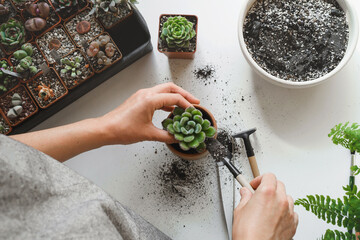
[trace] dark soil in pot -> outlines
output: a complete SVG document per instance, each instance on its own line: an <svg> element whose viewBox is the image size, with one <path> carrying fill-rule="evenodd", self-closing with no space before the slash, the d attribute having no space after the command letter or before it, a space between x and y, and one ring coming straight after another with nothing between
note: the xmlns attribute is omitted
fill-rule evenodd
<svg viewBox="0 0 360 240"><path fill-rule="evenodd" d="M2 115L0 115L0 134L6 134L10 132L11 128Z"/></svg>
<svg viewBox="0 0 360 240"><path fill-rule="evenodd" d="M107 13L103 11L99 11L98 17L97 17L106 29L112 28L113 27L123 20L132 13L132 9L128 7L131 5L124 4L124 5L119 8L120 12L120 13L116 15L108 12L109 13Z"/></svg>
<svg viewBox="0 0 360 240"><path fill-rule="evenodd" d="M286 80L297 81L306 81L318 78L330 72L337 66L344 56L347 47L349 31L345 14L339 5L335 0L285 0L283 1L271 0L256 1L251 8L246 17L244 25L244 39L249 52L260 67L272 75Z"/></svg>
<svg viewBox="0 0 360 240"><path fill-rule="evenodd" d="M58 54L60 58L68 54L76 48L62 27L62 25L59 26L47 32L42 36L38 38L37 38L36 42L47 59L50 64L55 62L55 61L51 55L51 50L55 48ZM51 41L55 41L61 45L58 47L54 47L54 46Z"/></svg>
<svg viewBox="0 0 360 240"><path fill-rule="evenodd" d="M4 74L0 78L0 96L4 95L5 93L9 91L16 86L19 82L19 80L15 77ZM11 66L10 65L6 59L1 59L0 61L0 65L2 68L3 64L7 66L7 67L3 68L7 70L13 71L13 67Z"/></svg>
<svg viewBox="0 0 360 240"><path fill-rule="evenodd" d="M6 22L11 18L16 16L17 12L9 0L5 0L7 1L4 1L3 5L8 9L8 13L6 14L0 15L0 24Z"/></svg>
<svg viewBox="0 0 360 240"><path fill-rule="evenodd" d="M22 74L25 77L21 80L26 81L30 79L35 76L35 75L41 71L40 66L42 63L46 62L43 56L37 46L33 43L31 43L33 50L33 55L31 56L33 65L38 69L38 72L35 74L30 73L29 71ZM20 61L13 57L15 56L11 55L10 60L11 64L14 66L14 70Z"/></svg>
<svg viewBox="0 0 360 240"><path fill-rule="evenodd" d="M64 74L61 73L61 69L65 68L64 67L61 63L61 65L56 65L55 68L58 73L63 81L65 83L66 87L70 89L75 87L80 84L86 80L94 74L92 68L91 68L89 63L85 57L81 54L80 50L77 50L65 57L69 58L72 62L74 60L76 56L79 56L83 59L80 63L80 67L81 75L79 75L75 77L71 77L71 71L69 71Z"/></svg>
<svg viewBox="0 0 360 240"><path fill-rule="evenodd" d="M12 102L12 98L15 93L19 94L20 95L22 100L22 104L21 105L23 109L19 116L13 119L8 119L8 120L13 126L18 124L20 123L32 115L37 112L38 109L28 93L23 86L20 86L15 89L4 96L0 98L0 106L4 113L7 115L10 109L13 108Z"/></svg>
<svg viewBox="0 0 360 240"><path fill-rule="evenodd" d="M196 49L197 33L190 41L190 43L189 48L182 49L170 48L167 45L166 41L162 40L160 36L163 28L163 24L166 22L169 17L173 17L178 16L185 17L186 19L194 24L194 29L196 29L197 23L197 19L195 16L177 15L162 15L160 19L160 23L158 36L159 38L159 43L158 49L163 52L192 52L196 51Z"/></svg>
<svg viewBox="0 0 360 240"><path fill-rule="evenodd" d="M66 30L67 29L70 35L78 47L82 47L81 42L85 41L89 43L91 41L104 31L103 30L103 29L99 22L95 19L94 15L89 15L89 10L85 10L77 15L68 22L65 24ZM87 21L90 25L90 29L85 33L78 32L77 28L78 24L83 21Z"/></svg>
<svg viewBox="0 0 360 240"><path fill-rule="evenodd" d="M40 107L45 108L49 106L59 99L67 94L67 90L63 83L61 81L58 76L52 68L49 73L45 75L43 74L40 75L33 80L28 83L27 85L31 93L39 105ZM52 96L48 99L44 99L39 96L39 89L38 87L42 84L48 87L52 90L54 95Z"/></svg>
<svg viewBox="0 0 360 240"><path fill-rule="evenodd" d="M50 5L50 11L48 18L46 18L46 26L42 29L39 31L34 32L33 31L34 35L39 35L49 29L60 23L60 17L56 14L55 9L51 6L48 1L44 0L40 0L36 3L44 2ZM22 12L22 15L25 20L25 21L29 19L34 18L28 11L24 9Z"/></svg>
<svg viewBox="0 0 360 240"><path fill-rule="evenodd" d="M77 0L77 4L67 7L62 9L59 7L58 0L51 0L51 2L54 7L56 11L61 17L63 20L67 19L78 12L79 11L87 6L87 1L85 0ZM73 2L75 2L74 0Z"/></svg>

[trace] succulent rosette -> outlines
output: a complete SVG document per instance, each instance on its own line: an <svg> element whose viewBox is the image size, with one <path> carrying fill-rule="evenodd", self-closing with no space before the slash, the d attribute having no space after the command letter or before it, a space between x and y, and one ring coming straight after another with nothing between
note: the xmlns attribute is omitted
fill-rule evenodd
<svg viewBox="0 0 360 240"><path fill-rule="evenodd" d="M0 31L1 43L6 46L17 46L25 42L25 29L22 23L14 19L10 19L8 22L4 23L0 26Z"/></svg>
<svg viewBox="0 0 360 240"><path fill-rule="evenodd" d="M195 149L198 153L204 152L206 149L205 139L214 137L217 131L211 124L211 123L208 119L204 119L201 111L193 107L190 107L185 110L179 107L176 107L173 112L174 117L165 119L162 123L163 127L171 134L173 134L176 140L180 141L179 145L182 150L187 151L191 149Z"/></svg>
<svg viewBox="0 0 360 240"><path fill-rule="evenodd" d="M177 16L173 17L169 17L166 22L162 25L161 39L166 42L169 48L189 48L190 44L190 40L194 38L196 36L196 32L194 28L194 24L186 19L185 17Z"/></svg>

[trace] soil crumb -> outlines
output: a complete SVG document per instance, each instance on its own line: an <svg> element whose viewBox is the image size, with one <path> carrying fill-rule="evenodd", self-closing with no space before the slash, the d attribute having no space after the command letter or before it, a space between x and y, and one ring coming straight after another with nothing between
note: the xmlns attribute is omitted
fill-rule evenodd
<svg viewBox="0 0 360 240"><path fill-rule="evenodd" d="M215 72L215 68L214 67L210 65L206 65L205 67L199 68L198 68L195 70L193 72L197 80L198 79L203 80L207 80L213 77Z"/></svg>

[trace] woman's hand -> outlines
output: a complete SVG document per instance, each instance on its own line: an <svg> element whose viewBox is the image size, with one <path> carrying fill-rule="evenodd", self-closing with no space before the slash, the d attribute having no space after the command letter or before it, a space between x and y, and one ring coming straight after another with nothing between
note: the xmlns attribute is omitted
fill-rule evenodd
<svg viewBox="0 0 360 240"><path fill-rule="evenodd" d="M175 105L185 108L195 104L199 104L199 100L186 91L172 83L167 83L151 88L140 90L133 95L117 108L104 116L99 118L88 119L71 124L50 129L11 136L12 138L30 146L43 152L62 162L83 152L111 144L128 144L148 140L167 142L168 143L175 142L175 139L166 131L156 128L152 122L153 115L156 110L160 109L171 111Z"/></svg>
<svg viewBox="0 0 360 240"><path fill-rule="evenodd" d="M172 135L166 131L158 128L153 125L152 120L155 111L161 109L167 111L172 111L175 105L186 108L194 104L199 104L199 100L183 89L172 83L166 83L151 88L139 90L116 109L101 117L100 122L105 125L104 128L109 138L107 144L129 144L146 140L170 143L176 142Z"/></svg>
<svg viewBox="0 0 360 240"><path fill-rule="evenodd" d="M271 174L265 174L256 178L250 183L254 189L257 189L253 195L247 188L241 188L240 192L241 196L241 200L234 212L233 233L233 240L255 240L259 239L266 240L291 240L295 233L298 223L298 215L294 211L294 204L293 200L286 192L284 184L276 179L275 175Z"/></svg>

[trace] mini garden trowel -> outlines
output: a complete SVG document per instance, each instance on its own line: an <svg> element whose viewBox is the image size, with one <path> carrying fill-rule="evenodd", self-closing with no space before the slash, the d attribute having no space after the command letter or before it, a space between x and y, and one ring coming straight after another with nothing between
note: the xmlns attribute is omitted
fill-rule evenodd
<svg viewBox="0 0 360 240"><path fill-rule="evenodd" d="M208 138L206 141L207 150L209 151L211 155L216 161L217 162L222 162L229 170L233 175L235 179L239 182L242 187L246 187L247 188L254 194L254 190L238 169L230 162L231 156L232 158L232 153L217 140L213 138Z"/></svg>

